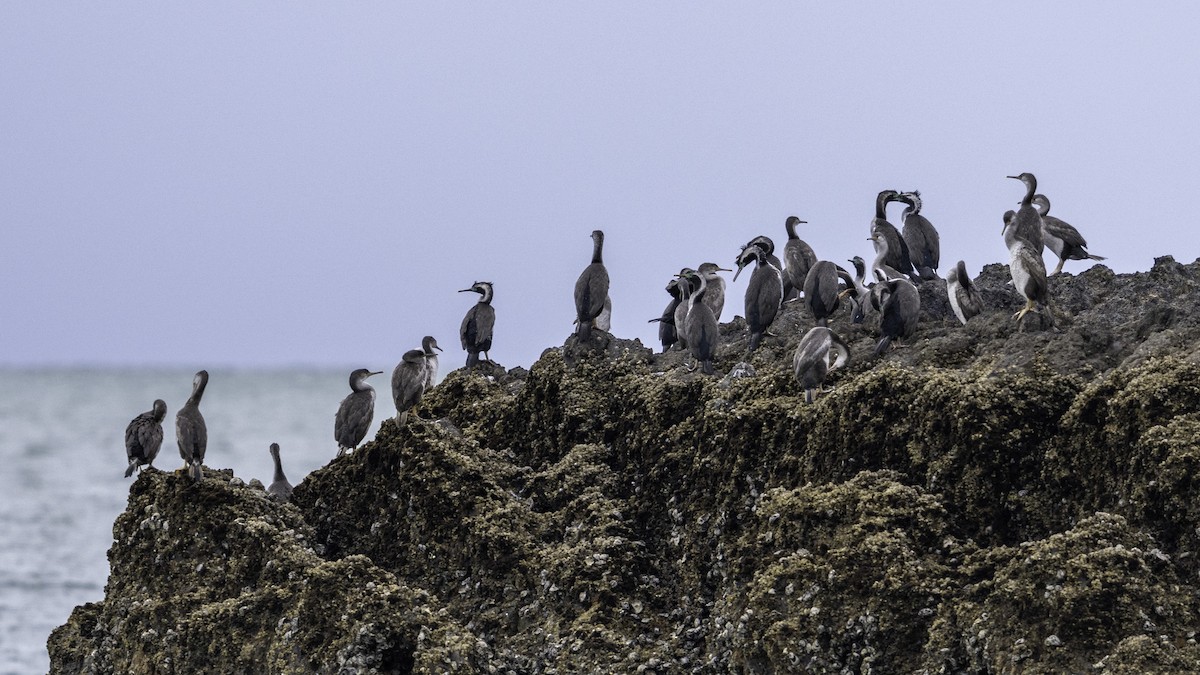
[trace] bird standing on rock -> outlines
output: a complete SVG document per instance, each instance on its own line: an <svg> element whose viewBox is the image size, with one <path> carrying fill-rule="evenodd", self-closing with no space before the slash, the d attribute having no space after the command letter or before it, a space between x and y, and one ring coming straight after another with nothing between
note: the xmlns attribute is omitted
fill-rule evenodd
<svg viewBox="0 0 1200 675"><path fill-rule="evenodd" d="M348 450L354 450L363 440L372 422L376 395L375 389L366 383L366 379L383 371L372 372L363 367L352 372L349 377L351 392L341 403L335 418L335 439L339 445L338 456L342 456Z"/></svg>
<svg viewBox="0 0 1200 675"><path fill-rule="evenodd" d="M1050 276L1059 275L1066 260L1084 260L1088 259L1102 261L1105 257L1090 254L1086 249L1087 243L1077 229L1071 225L1054 216L1049 216L1050 200L1044 195L1038 194L1033 197L1033 203L1041 218L1045 245L1053 251L1060 260Z"/></svg>
<svg viewBox="0 0 1200 675"><path fill-rule="evenodd" d="M745 293L745 311L750 333L749 351L753 352L760 344L764 334L774 320L782 304L783 284L781 271L769 262L763 248L753 245L748 245L737 258L737 270L734 277L735 282L742 269L752 261L756 265Z"/></svg>
<svg viewBox="0 0 1200 675"><path fill-rule="evenodd" d="M282 468L280 453L280 447L278 443L271 443L269 449L274 465L274 474L273 481L266 489L267 494L274 499L281 501L289 501L292 493L292 486L286 477Z"/></svg>
<svg viewBox="0 0 1200 675"><path fill-rule="evenodd" d="M718 324L711 309L704 301L704 295L709 289L709 283L705 275L697 271L691 273L697 280L699 285L696 291L690 291L687 300L687 312L684 324L687 335L688 348L701 367L703 374L714 375L713 360L719 336Z"/></svg>
<svg viewBox="0 0 1200 675"><path fill-rule="evenodd" d="M788 239L785 244L783 257L784 295L785 301L793 289L798 293L803 289L809 271L818 259L810 245L798 237L796 230L796 225L808 223L795 216L791 216L786 219L785 223Z"/></svg>
<svg viewBox="0 0 1200 675"><path fill-rule="evenodd" d="M460 340L463 348L467 353L466 367L471 368L479 363L479 353L483 352L486 358L490 361L488 353L492 344L495 312L491 304L493 296L493 285L489 282L476 282L469 288L458 292L476 292L481 296L477 303L468 310L460 326Z"/></svg>
<svg viewBox="0 0 1200 675"><path fill-rule="evenodd" d="M160 450L163 438L162 422L167 411L165 402L159 398L152 404L152 410L139 414L128 424L125 434L125 442L127 453L128 467L124 475L127 479L142 465L151 465Z"/></svg>
<svg viewBox="0 0 1200 675"><path fill-rule="evenodd" d="M604 234L601 230L594 230L591 235L593 242L593 254L591 263L586 267L577 280L574 291L574 297L577 313L577 335L579 340L586 342L590 339L593 322L603 311L609 288L609 276L602 258Z"/></svg>
<svg viewBox="0 0 1200 675"><path fill-rule="evenodd" d="M410 409L414 407L419 401L426 389L427 375L426 356L424 351L419 349L406 351L400 363L395 367L392 377L392 390L393 398L397 412L397 421L402 425L406 424Z"/></svg>
<svg viewBox="0 0 1200 675"><path fill-rule="evenodd" d="M843 339L827 327L818 326L809 330L803 337L798 345L794 355L793 366L795 377L805 391L806 403L813 403L828 373L846 364L850 355L848 346ZM836 356L830 365L829 356L832 350Z"/></svg>
<svg viewBox="0 0 1200 675"><path fill-rule="evenodd" d="M728 269L719 267L716 263L706 262L697 267L697 272L706 282L705 288L701 296L702 301L706 304L714 316L715 320L719 322L723 309L725 299L726 281L716 272L723 271L733 271Z"/></svg>
<svg viewBox="0 0 1200 675"><path fill-rule="evenodd" d="M965 261L960 260L955 267L950 270L946 277L948 298L954 312L960 322L964 325L973 317L981 313L983 309L982 297L966 270Z"/></svg>
<svg viewBox="0 0 1200 675"><path fill-rule="evenodd" d="M1019 180L1025 185L1026 191L1019 208L1014 214L1011 233L1007 229L1007 217L1005 234L1006 244L1011 249L1010 237L1023 241L1040 257L1044 250L1044 240L1043 229L1040 215L1032 203L1037 187L1037 179L1033 174L1025 172L1015 176L1008 176L1008 178Z"/></svg>
<svg viewBox="0 0 1200 675"><path fill-rule="evenodd" d="M438 345L436 339L431 336L425 336L422 341L422 347L425 358L425 368L426 374L425 389L428 390L434 388L439 365L439 360L437 355L433 350L443 351Z"/></svg>
<svg viewBox="0 0 1200 675"><path fill-rule="evenodd" d="M178 410L176 420L176 432L178 448L186 470L190 469L190 473L194 483L198 483L203 477L202 468L207 442L207 432L205 420L198 407L205 391L209 376L206 370L200 370L194 376L192 393L184 406Z"/></svg>
<svg viewBox="0 0 1200 675"><path fill-rule="evenodd" d="M883 336L876 348L875 355L880 356L895 340L905 340L914 334L919 320L920 304L920 296L914 284L906 279L891 279L882 282L882 299L880 328Z"/></svg>
<svg viewBox="0 0 1200 675"><path fill-rule="evenodd" d="M908 246L901 234L894 225L887 221L886 210L888 203L899 200L899 193L894 190L884 190L877 194L875 216L871 222L870 232L872 239L880 239L876 243L876 253L884 252L877 259L875 268L890 268L895 273L889 273L889 277L897 274L912 278L913 274L913 267Z"/></svg>
<svg viewBox="0 0 1200 675"><path fill-rule="evenodd" d="M838 267L830 261L818 261L811 267L803 284L804 301L810 309L818 326L826 326L829 318L839 307Z"/></svg>
<svg viewBox="0 0 1200 675"><path fill-rule="evenodd" d="M671 279L666 286L666 291L671 295L672 299L659 318L649 320L648 323L659 322L659 338L663 348L663 353L667 352L678 340L677 334L678 328L676 323L675 314L677 308L681 306L680 279Z"/></svg>
<svg viewBox="0 0 1200 675"><path fill-rule="evenodd" d="M902 237L908 249L911 261L921 280L931 280L939 278L936 271L940 260L940 242L938 233L930 221L921 215L922 201L918 190L898 195L897 200L908 204L901 215L902 227Z"/></svg>

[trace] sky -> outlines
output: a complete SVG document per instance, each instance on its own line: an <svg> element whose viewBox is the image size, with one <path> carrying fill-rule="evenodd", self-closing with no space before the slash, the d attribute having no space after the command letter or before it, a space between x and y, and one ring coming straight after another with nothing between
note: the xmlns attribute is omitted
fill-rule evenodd
<svg viewBox="0 0 1200 675"><path fill-rule="evenodd" d="M1024 192L1008 175L1034 172L1056 215L1077 227L1116 272L1146 271L1161 254L1189 263L1200 255L1189 214L1200 179L1200 3L1000 3L462 3L151 3L0 3L0 366L363 367L388 371L428 333L444 347L443 369L460 364L457 327L477 295L457 292L478 280L494 282L497 318L492 358L506 366L529 365L572 332L574 280L590 261L592 229L605 230L615 335L654 344L667 281L681 268L712 260L730 268L741 244L762 233L783 244L789 214L809 221L799 232L822 259L874 258L868 232L878 191L920 189L926 215L941 233L943 274L960 258L974 275L986 263L1007 262L1000 217ZM747 273L729 288L725 318L740 313ZM1068 261L1065 271L1079 273L1089 265Z"/></svg>

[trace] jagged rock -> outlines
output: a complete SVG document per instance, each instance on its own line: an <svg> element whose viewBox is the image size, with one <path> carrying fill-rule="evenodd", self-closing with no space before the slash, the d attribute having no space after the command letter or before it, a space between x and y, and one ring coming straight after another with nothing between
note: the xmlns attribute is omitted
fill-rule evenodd
<svg viewBox="0 0 1200 675"><path fill-rule="evenodd" d="M828 377L833 391L807 406L791 372L791 352L812 321L802 303L788 303L760 348L748 356L745 321L723 323L717 378L688 371L681 351L659 354L596 330L589 344L548 349L531 369L456 369L422 399L418 419L402 428L387 420L375 439L305 478L282 506L214 471L198 487L176 475L147 469L132 487L128 509L116 522L105 599L79 607L49 641L53 672L702 672L1183 672L1200 670L1195 628L1200 611L1200 318L1200 265L1160 258L1150 272L1119 276L1102 266L1051 278L1053 327L1036 314L1019 326L1010 317L1022 304L1001 264L985 266L977 282L990 309L962 327L949 312L942 281L921 283L923 320L909 344L874 360L877 318L855 327L841 311L830 325L851 344L852 362ZM748 363L754 377L724 377Z"/></svg>

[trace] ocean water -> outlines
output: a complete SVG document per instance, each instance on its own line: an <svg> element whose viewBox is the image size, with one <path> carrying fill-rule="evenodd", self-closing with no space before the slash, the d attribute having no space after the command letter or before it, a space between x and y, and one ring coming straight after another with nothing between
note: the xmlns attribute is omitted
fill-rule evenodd
<svg viewBox="0 0 1200 675"><path fill-rule="evenodd" d="M175 441L174 415L190 395L193 370L92 370L40 369L0 371L0 675L46 672L50 664L45 642L52 629L66 622L74 606L103 599L114 520L124 510L132 478L125 479L124 429L133 417L150 409L156 397L168 403L163 445L154 466L169 471L182 466ZM268 446L278 441L286 475L293 485L337 455L332 423L338 404L349 393L347 368L343 370L210 371L210 379L201 406L210 433L205 466L231 469L247 482L253 477L269 483L274 472ZM371 379L378 392L375 419L366 439L373 438L383 418L394 414L387 373Z"/></svg>

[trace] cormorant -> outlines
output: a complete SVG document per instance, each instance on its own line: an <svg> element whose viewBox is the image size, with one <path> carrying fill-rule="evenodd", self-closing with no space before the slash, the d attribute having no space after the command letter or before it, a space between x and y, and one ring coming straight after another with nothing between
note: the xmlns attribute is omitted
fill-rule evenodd
<svg viewBox="0 0 1200 675"><path fill-rule="evenodd" d="M603 310L605 301L608 297L609 283L609 276L602 260L602 254L604 235L601 230L594 230L591 235L593 242L593 254L591 262L580 275L575 285L574 296L577 313L577 333L579 340L587 342L590 338L593 322Z"/></svg>
<svg viewBox="0 0 1200 675"><path fill-rule="evenodd" d="M901 193L896 199L907 204L902 214L902 237L908 249L912 263L921 280L931 280L939 278L936 271L940 260L940 250L939 235L929 220L920 214L922 203L919 191Z"/></svg>
<svg viewBox="0 0 1200 675"><path fill-rule="evenodd" d="M909 275L889 265L887 261L893 258L892 251L893 242L886 234L886 228L873 227L871 236L867 239L872 241L877 254L872 265L872 269L876 276L881 276L885 279L910 278Z"/></svg>
<svg viewBox="0 0 1200 675"><path fill-rule="evenodd" d="M1020 208L1016 211L1013 226L1012 236L1025 242L1030 245L1039 257L1043 254L1044 246L1043 229L1040 216L1036 208L1032 204L1033 197L1036 191L1037 183L1036 177L1030 173L1026 172L1015 176L1008 176L1008 178L1020 180L1026 187L1026 193L1020 203ZM1006 233L1006 244L1010 238ZM1011 251L1012 245L1008 244Z"/></svg>
<svg viewBox="0 0 1200 675"><path fill-rule="evenodd" d="M426 374L425 389L426 391L434 387L439 365L439 360L437 354L432 350L443 351L438 345L436 339L431 336L425 336L422 341L422 348L425 358L425 366Z"/></svg>
<svg viewBox="0 0 1200 675"><path fill-rule="evenodd" d="M696 275L696 270L689 268L683 268L677 276L680 280L678 286L681 301L676 307L674 314L677 342L682 350L688 350L686 327L687 303L688 296L699 288L699 281Z"/></svg>
<svg viewBox="0 0 1200 675"><path fill-rule="evenodd" d="M1061 272L1065 260L1105 260L1105 257L1090 254L1086 249L1087 245L1086 241L1075 227L1053 216L1049 216L1050 200L1044 195L1038 194L1033 197L1033 203L1041 216L1043 229L1044 243L1049 248L1059 257L1059 262L1050 277Z"/></svg>
<svg viewBox="0 0 1200 675"><path fill-rule="evenodd" d="M758 235L742 247L742 251L751 246L755 246L763 250L767 260L777 269L782 270L783 267L778 257L774 256L775 246L773 240L765 235Z"/></svg>
<svg viewBox="0 0 1200 675"><path fill-rule="evenodd" d="M1027 218L1023 223L1020 212L1008 211L1004 215L1003 237L1010 254L1010 275L1015 288L1026 300L1026 305L1012 317L1019 322L1030 310L1038 314L1037 305L1048 303L1048 289L1046 273L1040 245L1040 216L1033 212L1038 224L1038 244L1029 241L1022 233L1028 235L1029 222ZM1022 205L1021 212L1026 209Z"/></svg>
<svg viewBox="0 0 1200 675"><path fill-rule="evenodd" d="M266 489L267 494L274 499L281 501L289 501L292 493L292 486L283 472L280 455L280 446L276 443L271 443L269 450L274 462L274 476L273 481Z"/></svg>
<svg viewBox="0 0 1200 675"><path fill-rule="evenodd" d="M335 439L339 445L338 456L342 456L348 450L354 450L363 440L372 422L376 395L375 389L365 382L368 377L382 373L382 371L371 372L363 367L352 372L349 377L351 392L341 403L335 418Z"/></svg>
<svg viewBox="0 0 1200 675"><path fill-rule="evenodd" d="M207 442L207 433L205 421L198 407L205 390L209 377L206 369L195 373L192 393L185 405L178 410L176 418L176 436L180 455L185 464L185 469L189 468L194 484L203 478L202 468Z"/></svg>
<svg viewBox="0 0 1200 675"><path fill-rule="evenodd" d="M124 475L128 478L143 465L151 465L159 452L163 438L162 422L167 411L165 401L156 398L150 411L139 414L128 424L125 434L125 442L127 453L128 467Z"/></svg>
<svg viewBox="0 0 1200 675"><path fill-rule="evenodd" d="M826 326L828 319L836 310L839 306L838 267L830 261L818 261L811 267L803 284L803 289L806 303L812 312L818 326Z"/></svg>
<svg viewBox="0 0 1200 675"><path fill-rule="evenodd" d="M726 288L726 281L716 272L723 271L733 271L729 269L719 267L716 263L707 262L702 264L697 268L697 272L705 279L707 285L702 296L702 300L709 308L715 319L719 322L723 310Z"/></svg>
<svg viewBox="0 0 1200 675"><path fill-rule="evenodd" d="M876 206L876 213L871 223L870 232L873 238L877 236L882 238L884 245L883 249L886 253L882 259L877 259L877 267L881 264L891 268L900 274L912 278L914 274L909 250L907 244L896 227L886 220L886 208L888 203L899 200L899 193L894 190L884 190L877 195ZM878 254L881 247L877 244L876 249Z"/></svg>
<svg viewBox="0 0 1200 675"><path fill-rule="evenodd" d="M672 299L659 318L649 320L650 323L660 322L659 331L659 338L663 347L663 353L667 352L671 346L677 342L677 329L675 317L676 310L681 304L680 279L671 279L666 286L666 291L671 295Z"/></svg>
<svg viewBox="0 0 1200 675"><path fill-rule="evenodd" d="M699 288L687 297L687 313L685 322L689 351L700 365L703 373L707 375L714 375L713 360L719 336L718 323L712 311L704 300L704 295L709 288L707 278L703 273L693 272L694 277L698 280Z"/></svg>
<svg viewBox="0 0 1200 675"><path fill-rule="evenodd" d="M813 403L818 392L820 392L825 378L828 373L846 364L850 355L848 346L843 339L827 327L818 326L809 330L802 338L795 352L793 363L795 377L805 391L805 403ZM831 349L835 352L835 358L832 364L828 363Z"/></svg>
<svg viewBox="0 0 1200 675"><path fill-rule="evenodd" d="M881 331L883 336L875 351L876 356L881 355L894 340L903 340L912 336L915 332L919 319L920 303L919 293L913 283L905 279L891 279L884 282L883 299L881 310Z"/></svg>
<svg viewBox="0 0 1200 675"><path fill-rule="evenodd" d="M852 310L852 323L859 324L864 323L867 309L875 309L870 300L872 284L868 285L865 281L866 277L866 270L865 261L859 256L855 256L848 260L855 267L856 273L853 281L855 293L851 294Z"/></svg>
<svg viewBox="0 0 1200 675"><path fill-rule="evenodd" d="M490 360L488 354L492 343L495 312L491 304L493 296L493 286L491 282L476 282L469 288L458 292L475 292L481 295L477 303L468 310L460 326L460 338L462 347L467 353L466 367L471 368L479 363L479 353L483 352L486 358Z"/></svg>
<svg viewBox="0 0 1200 675"><path fill-rule="evenodd" d="M393 398L397 412L397 420L401 425L406 424L409 410L417 404L425 391L427 378L425 354L423 350L415 349L407 352L403 355L402 360L394 369L392 377L392 390Z"/></svg>
<svg viewBox="0 0 1200 675"><path fill-rule="evenodd" d="M784 261L783 273L785 286L783 298L787 299L793 289L798 292L803 289L809 270L818 260L810 245L798 237L796 230L796 225L808 223L795 216L789 216L785 222L788 239L785 244L783 257Z"/></svg>
<svg viewBox="0 0 1200 675"><path fill-rule="evenodd" d="M739 256L734 281L745 266L754 261L756 265L745 294L745 313L750 332L749 351L753 352L761 342L763 335L772 323L781 306L783 290L783 283L781 271L769 262L763 248L755 245L748 245Z"/></svg>
<svg viewBox="0 0 1200 675"><path fill-rule="evenodd" d="M965 325L969 319L981 313L983 309L983 303L981 295L968 274L964 261L960 260L955 267L948 272L946 280L948 297L953 310L960 322Z"/></svg>

